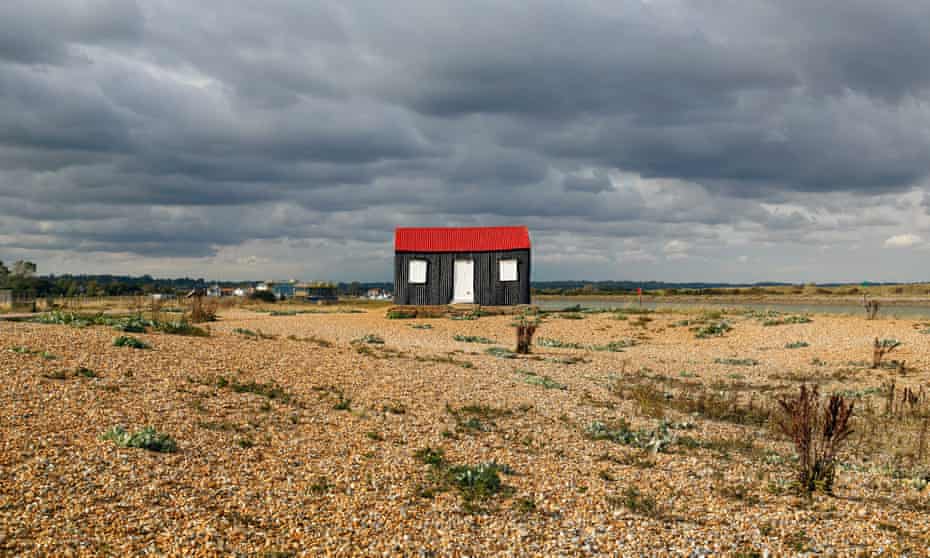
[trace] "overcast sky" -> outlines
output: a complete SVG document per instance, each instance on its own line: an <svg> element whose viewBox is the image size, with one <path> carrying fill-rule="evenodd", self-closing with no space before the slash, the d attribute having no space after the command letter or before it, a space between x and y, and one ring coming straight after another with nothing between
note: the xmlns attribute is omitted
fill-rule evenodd
<svg viewBox="0 0 930 558"><path fill-rule="evenodd" d="M391 279L394 226L527 224L534 243L534 279L633 279L731 281L929 280L930 276L930 3L907 0L693 0L517 1L109 0L5 0L0 3L0 260L33 259L43 273L115 273L222 278Z"/></svg>

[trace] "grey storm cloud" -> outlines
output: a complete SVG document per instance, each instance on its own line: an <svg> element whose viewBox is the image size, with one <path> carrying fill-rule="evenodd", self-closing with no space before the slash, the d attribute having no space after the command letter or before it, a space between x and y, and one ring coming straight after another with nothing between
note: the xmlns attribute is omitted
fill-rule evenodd
<svg viewBox="0 0 930 558"><path fill-rule="evenodd" d="M929 237L930 109L930 5L907 1L617 0L581 2L403 2L270 0L259 4L238 1L14 0L0 6L0 258L31 257L50 271L123 271L161 266L165 274L194 272L236 277L235 261L289 261L268 273L329 274L340 267L375 280L389 277L391 230L398 225L485 225L521 222L531 226L540 256L539 278L628 276L632 260L656 278L716 279L706 262L733 262L748 254L773 264L772 277L723 265L732 278L778 278L777 266L796 256L810 277L853 272L856 259L847 250L903 234ZM824 272L809 250L828 245L836 258ZM673 264L662 260L667 243L678 247Z"/></svg>

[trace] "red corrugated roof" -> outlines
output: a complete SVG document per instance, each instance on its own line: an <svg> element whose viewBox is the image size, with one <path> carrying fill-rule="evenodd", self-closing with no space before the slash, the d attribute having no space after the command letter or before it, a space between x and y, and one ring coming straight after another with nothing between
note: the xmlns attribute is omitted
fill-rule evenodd
<svg viewBox="0 0 930 558"><path fill-rule="evenodd" d="M528 230L526 226L509 226L504 227L422 228L397 228L395 232L395 252L471 252L530 249L530 240Z"/></svg>

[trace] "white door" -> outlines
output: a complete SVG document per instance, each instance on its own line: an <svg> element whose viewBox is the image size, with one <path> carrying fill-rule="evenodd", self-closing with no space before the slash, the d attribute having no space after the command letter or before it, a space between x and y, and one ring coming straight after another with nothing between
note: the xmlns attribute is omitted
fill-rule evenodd
<svg viewBox="0 0 930 558"><path fill-rule="evenodd" d="M474 303L474 298L473 290L474 286L474 262L471 260L455 260L454 265L454 286L453 303Z"/></svg>

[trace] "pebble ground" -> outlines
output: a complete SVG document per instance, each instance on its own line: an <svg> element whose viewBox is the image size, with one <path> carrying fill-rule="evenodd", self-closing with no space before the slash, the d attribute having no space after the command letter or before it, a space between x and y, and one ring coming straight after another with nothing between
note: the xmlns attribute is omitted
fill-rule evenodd
<svg viewBox="0 0 930 558"><path fill-rule="evenodd" d="M849 391L860 405L880 407L882 383L919 388L930 380L929 326L914 321L814 315L812 323L765 327L757 317L725 315L733 329L723 336L698 340L684 323L696 314L651 314L649 323L607 314L584 314L581 319L547 318L536 336L589 347L634 338L638 343L619 352L535 347L533 358L504 359L485 354L486 344L454 341L454 335L487 337L503 348L514 345L511 318L387 320L383 311L276 316L244 309L224 310L207 338L137 333L151 349L115 348L112 328L0 322L0 554L12 556L717 556L926 556L930 542L930 499L914 474L927 464L905 455L866 453L875 441L854 434L833 494L804 499L785 489L792 477L792 447L765 426L749 427L663 410L665 420L694 424L672 435L717 443L697 448L676 444L658 454L584 435L590 423L627 420L633 428L655 428L660 420L610 387L647 382L676 394L676 381L757 397L760 403L797 390L800 380L817 381L823 391ZM427 492L436 474L414 454L424 447L441 448L450 464L506 463L505 490L472 509L455 489ZM175 454L120 447L100 435L117 424L134 431L150 424L178 441ZM868 369L873 338L896 338L904 344L890 356L906 361L906 372ZM472 405L500 410L476 428L464 428L453 410ZM252 382L282 388L274 398L231 388ZM756 366L733 366L716 361L729 358L758 360ZM855 424L860 431L891 438L897 433ZM379 336L385 344L352 343L367 335ZM82 366L97 377L74 374ZM809 346L785 349L800 340ZM551 379L549 388L532 380Z"/></svg>

